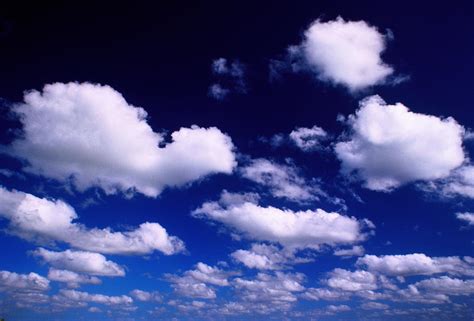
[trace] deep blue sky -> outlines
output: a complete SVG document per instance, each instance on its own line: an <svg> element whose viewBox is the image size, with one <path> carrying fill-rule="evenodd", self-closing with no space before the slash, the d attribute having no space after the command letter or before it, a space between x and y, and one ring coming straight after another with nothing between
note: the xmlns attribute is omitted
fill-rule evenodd
<svg viewBox="0 0 474 321"><path fill-rule="evenodd" d="M113 296L130 296L134 302L126 306L79 300L69 307L54 305L62 290L71 291L65 283L51 280L43 302L28 297L37 290L15 289L0 278L0 315L8 320L172 320L269 320L409 320L422 318L432 320L471 320L474 316L474 262L461 258L474 255L474 228L455 214L474 212L474 199L466 195L452 195L442 190L457 178L456 170L469 165L474 146L472 138L463 137L464 161L441 178L411 179L388 191L364 188L364 177L341 173L341 159L334 150L335 143L349 140L352 134L349 123L337 121L337 115L353 115L363 98L378 94L390 105L400 102L414 113L453 118L467 131L474 128L473 98L474 46L474 9L471 0L448 3L401 1L303 1L213 2L200 3L153 4L142 2L122 4L65 3L0 5L0 95L1 99L0 130L2 149L0 168L9 172L0 176L0 185L8 191L15 190L51 200L60 199L72 206L79 217L78 222L90 228L109 228L115 231L132 230L144 222L156 222L185 243L186 251L170 255L155 251L134 255L102 254L125 269L125 277L101 277L102 285L82 284L76 291ZM123 95L128 104L144 108L148 114L146 121L155 133L171 133L195 124L201 127L216 127L232 139L237 164L232 173L207 174L180 187L167 187L156 197L118 192L108 196L98 185L82 191L63 180L24 171L28 158L8 151L13 142L23 136L21 119L11 110L20 103L26 90L42 90L45 84L70 82L107 85ZM235 193L255 192L261 195L259 204L293 211L322 209L359 220L368 218L375 226L364 241L341 244L323 243L319 249L305 247L297 253L314 259L298 265L293 260L277 271L250 268L232 258L230 253L262 242L283 251L286 245L264 237L246 237L246 232L220 222L191 216L192 212L205 202L218 200L223 190ZM380 58L394 69L394 75L406 78L400 83L380 82L353 92L342 84L335 85L318 77L318 71L292 72L288 66L280 70L278 79L270 79L269 66L275 59L287 65L287 47L301 43L310 24L318 19L323 22L332 21L339 16L346 21L364 21L384 36L386 48ZM365 293L351 292L349 299L309 300L305 295L312 288L342 290L327 281L338 267L352 272L366 269L357 262L358 257L342 258L333 254L334 250L350 248L354 245L363 246L366 255L408 255L419 252L431 258L458 257L468 272L450 269L406 275L406 280L372 269L375 278L388 277L398 290L384 288L379 278L376 293L389 293L393 296L377 299L384 309L362 308L370 301ZM87 250L56 239L40 242L13 234L10 219L0 214L2 256L0 270L24 274L32 272L46 278L52 265L31 254L40 246L52 251ZM260 158L295 169L306 187L312 179L330 196L297 202L273 195L269 186L243 178L242 169ZM223 270L229 284L224 286L203 282L217 293L217 298L194 297L175 290L176 278L195 268L198 261ZM287 292L297 299L284 302L269 295L273 283L255 292L259 299L251 301L235 279L254 280L258 272L269 275L303 273L302 289ZM413 302L392 294L420 281L445 277L465 282L460 294L441 292L450 298L442 302ZM296 128L318 125L329 134L321 143L325 147L307 152L294 145L287 135ZM221 57L242 67L245 90L234 89L232 76L213 73L211 63ZM231 93L221 100L210 97L209 88L214 82L230 87ZM130 293L134 289L159 293L161 300L142 302ZM222 309L231 301L249 310L225 314ZM282 146L273 146L269 141L277 133L286 137ZM435 136L424 149L443 151ZM344 209L332 202L335 196L346 201ZM269 306L279 308L264 315L264 309ZM47 155L52 158L61 157L60 147L56 154ZM90 307L98 307L101 312L89 312ZM30 302L27 306L19 306L18 301ZM251 311L249 304L262 311Z"/></svg>

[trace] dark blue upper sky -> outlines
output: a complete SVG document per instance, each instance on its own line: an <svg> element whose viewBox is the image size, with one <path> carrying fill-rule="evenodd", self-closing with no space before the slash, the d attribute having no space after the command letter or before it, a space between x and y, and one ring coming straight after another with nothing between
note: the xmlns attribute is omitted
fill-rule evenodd
<svg viewBox="0 0 474 321"><path fill-rule="evenodd" d="M0 317L9 320L243 320L471 320L474 316L474 170L470 158L474 151L473 134L474 10L472 2L438 3L357 1L305 1L211 2L201 3L96 3L0 4L0 245Z"/></svg>

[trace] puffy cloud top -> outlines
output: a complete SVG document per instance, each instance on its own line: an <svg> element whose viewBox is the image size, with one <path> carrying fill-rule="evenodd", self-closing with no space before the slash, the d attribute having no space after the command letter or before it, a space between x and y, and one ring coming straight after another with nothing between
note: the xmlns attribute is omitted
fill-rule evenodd
<svg viewBox="0 0 474 321"><path fill-rule="evenodd" d="M365 225L372 225L368 220L360 221L355 218L342 215L338 213L328 213L321 209L302 211L283 210L275 207L263 207L245 199L245 196L231 198L230 202L228 195L224 194L220 202L207 202L193 212L194 216L206 218L223 223L243 234L246 238L279 243L284 246L296 248L317 248L324 243L330 245L355 243L364 239L365 235L362 231Z"/></svg>
<svg viewBox="0 0 474 321"><path fill-rule="evenodd" d="M407 107L400 103L393 105L388 105L378 96L372 96L360 102L360 107L355 114L349 117L348 123L352 132L349 140L337 143L335 149L337 157L341 160L344 172L356 171L360 178L364 180L367 188L374 190L388 191L405 183L420 180L432 180L447 177L452 170L462 165L465 159L462 143L464 128L452 118L443 118L411 112Z"/></svg>
<svg viewBox="0 0 474 321"><path fill-rule="evenodd" d="M24 97L24 103L15 106L14 110L20 117L23 127L23 135L11 144L11 153L28 161L28 171L64 182L72 182L77 189L82 190L95 186L102 188L107 193L137 191L148 196L156 197L165 186L179 186L196 180L213 173L231 173L236 163L231 139L216 128L201 128L196 126L181 129L171 134L172 142L160 147L164 142L164 136L153 131L146 120L147 114L145 109L128 104L121 94L110 87L86 83L56 83L44 86L42 93L35 90L27 92Z"/></svg>
<svg viewBox="0 0 474 321"><path fill-rule="evenodd" d="M290 51L294 51L303 56L306 65L315 72L321 80L345 86L351 91L355 91L378 84L383 83L388 76L393 73L393 69L382 61L381 56L386 47L385 38L376 28L363 21L346 21L339 16L336 20L324 22L317 20L305 31L303 42L299 46L290 47Z"/></svg>

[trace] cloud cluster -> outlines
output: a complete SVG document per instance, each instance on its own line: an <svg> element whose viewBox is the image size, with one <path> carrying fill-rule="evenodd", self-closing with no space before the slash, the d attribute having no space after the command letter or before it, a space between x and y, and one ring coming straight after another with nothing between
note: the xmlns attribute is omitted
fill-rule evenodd
<svg viewBox="0 0 474 321"><path fill-rule="evenodd" d="M407 107L400 103L393 105L388 105L378 96L372 96L360 101L360 107L355 114L350 116L348 122L351 132L349 140L340 142L335 145L335 152L342 164L343 172L348 173L354 171L364 181L367 188L380 191L389 191L403 184L415 181L428 181L447 177L456 168L462 165L465 159L462 143L463 139L464 128L452 118L443 118L411 112Z"/></svg>
<svg viewBox="0 0 474 321"><path fill-rule="evenodd" d="M266 207L259 206L253 200L245 199L245 195L239 195L231 197L225 193L218 202L207 202L193 212L193 216L220 222L235 230L248 239L273 242L278 243L286 247L303 249L308 248L318 249L322 245L350 244L359 242L365 239L367 235L362 231L366 227L374 227L369 220L361 220L336 213L328 213L321 209L301 211L284 210L270 206Z"/></svg>
<svg viewBox="0 0 474 321"><path fill-rule="evenodd" d="M123 232L115 232L108 228L102 229L94 228L90 229L79 223L74 222L78 217L76 213L72 207L60 200L40 198L33 195L17 191L9 191L0 186L0 216L8 219L10 223L8 228L9 232L24 239L40 243L49 243L57 241L69 244L73 247L87 251L112 254L121 254L126 255L151 253L157 251L170 255L184 250L184 243L176 237L168 235L165 229L157 223L143 223L135 230Z"/></svg>
<svg viewBox="0 0 474 321"><path fill-rule="evenodd" d="M166 186L180 186L202 178L213 173L231 173L235 165L234 147L229 137L216 128L202 128L195 126L180 129L171 134L171 142L165 143L164 135L154 132L146 120L147 114L145 109L128 104L121 94L110 87L86 83L57 83L44 86L42 93L33 89L24 95L24 102L13 107L23 126L23 134L10 145L11 154L27 161L26 171L72 184L81 191L91 187L99 187L107 193L128 192L138 192L155 198Z"/></svg>
<svg viewBox="0 0 474 321"><path fill-rule="evenodd" d="M386 37L378 31L376 27L370 26L366 21L346 21L339 16L336 20L324 22L317 20L305 31L303 40L301 44L289 48L289 55L303 60L292 67L297 70L308 70L315 73L319 80L346 87L351 91L356 91L386 82L387 77L393 73L393 69L382 61L381 55L386 48Z"/></svg>
<svg viewBox="0 0 474 321"><path fill-rule="evenodd" d="M49 251L43 248L39 248L33 252L33 255L41 258L45 262L55 268L81 273L99 276L125 276L125 271L121 266L114 262L108 260L102 255L98 253L79 251L74 251L68 250L60 252Z"/></svg>

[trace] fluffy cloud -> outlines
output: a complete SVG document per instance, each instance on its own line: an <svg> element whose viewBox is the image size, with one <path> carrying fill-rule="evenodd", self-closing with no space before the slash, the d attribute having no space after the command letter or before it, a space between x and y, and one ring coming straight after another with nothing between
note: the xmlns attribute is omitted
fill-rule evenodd
<svg viewBox="0 0 474 321"><path fill-rule="evenodd" d="M327 281L327 283L331 288L338 289L345 291L356 292L354 291L374 290L378 288L377 281L377 277L373 274L367 271L358 270L353 272L338 268L330 273L330 277Z"/></svg>
<svg viewBox="0 0 474 321"><path fill-rule="evenodd" d="M295 166L290 164L288 165L279 164L266 159L261 158L252 160L251 162L240 170L242 176L267 188L274 197L283 198L296 202L305 202L314 200L318 200L320 195L325 195L314 182L309 182L303 177L299 175L298 170Z"/></svg>
<svg viewBox="0 0 474 321"><path fill-rule="evenodd" d="M63 290L65 289L59 291L59 293L53 297L53 300L60 301L67 301L81 303L95 303L107 305L112 306L129 305L133 303L133 299L130 297L125 295L117 296L111 296L99 294L93 294L86 292L79 291L73 290Z"/></svg>
<svg viewBox="0 0 474 321"><path fill-rule="evenodd" d="M173 236L169 236L165 229L157 223L143 223L135 230L123 232L113 232L110 228L100 229L95 228L89 229L81 224L74 222L78 217L76 213L72 207L60 200L55 200L40 198L33 195L17 191L8 191L0 186L0 217L5 217L10 221L9 232L25 239L41 243L58 241L68 243L73 247L88 251L115 254L146 254L157 250L169 255L182 251L184 247L182 241Z"/></svg>
<svg viewBox="0 0 474 321"><path fill-rule="evenodd" d="M210 285L217 286L229 286L228 277L234 273L223 271L217 267L213 267L199 261L194 270L185 271L182 276L168 274L166 277L170 281L175 292L186 297L208 299L212 299L216 298L216 292L213 287L208 286Z"/></svg>
<svg viewBox="0 0 474 321"><path fill-rule="evenodd" d="M33 252L33 255L40 257L43 261L56 268L76 272L101 276L124 276L125 272L123 268L114 262L106 260L104 256L98 253L79 251L74 251L68 250L61 252L50 251L42 248L40 248Z"/></svg>
<svg viewBox="0 0 474 321"><path fill-rule="evenodd" d="M420 281L414 284L415 288L421 289L427 292L441 294L458 296L459 295L469 295L474 293L474 280L463 280L459 279L451 278L447 276L443 276L438 278L433 278Z"/></svg>
<svg viewBox="0 0 474 321"><path fill-rule="evenodd" d="M242 299L246 301L269 301L275 304L280 304L291 303L297 301L295 294L304 290L305 289L301 282L304 280L304 275L299 273L288 273L276 272L275 275L260 273L252 280L237 278L233 280L233 287L238 290Z"/></svg>
<svg viewBox="0 0 474 321"><path fill-rule="evenodd" d="M337 143L335 147L335 151L343 166L343 171L347 173L355 171L361 179L365 181L365 187L374 190L387 191L409 182L421 180L433 180L447 177L452 170L462 165L465 159L462 144L464 129L452 118L443 118L411 112L407 107L400 103L393 105L388 105L378 96L371 96L361 101L359 110L349 117L348 123L352 132L349 140Z"/></svg>
<svg viewBox="0 0 474 321"><path fill-rule="evenodd" d="M372 222L365 220L360 221L353 217L344 216L337 213L328 213L321 209L301 211L284 210L273 207L261 207L251 199L245 199L245 195L230 196L225 191L219 202L207 202L193 212L194 216L220 222L239 232L244 236L250 239L273 242L292 248L312 248L317 249L324 244L330 245L355 243L364 240L366 236L362 230L367 225L373 227Z"/></svg>
<svg viewBox="0 0 474 321"><path fill-rule="evenodd" d="M470 226L474 226L474 213L470 213L466 212L467 213L458 213L456 214L456 218L466 223Z"/></svg>
<svg viewBox="0 0 474 321"><path fill-rule="evenodd" d="M77 287L81 284L101 284L101 280L96 277L93 277L81 274L66 270L59 270L54 268L49 270L48 275L48 279L52 281L67 283L68 287Z"/></svg>
<svg viewBox="0 0 474 321"><path fill-rule="evenodd" d="M310 288L301 296L305 299L310 300L320 301L318 300L335 301L348 300L350 296L348 293L337 289L317 288Z"/></svg>
<svg viewBox="0 0 474 321"><path fill-rule="evenodd" d="M150 292L137 289L135 289L130 292L130 296L139 301L146 302L151 302L151 301L155 302L159 302L163 301L161 295L157 292Z"/></svg>
<svg viewBox="0 0 474 321"><path fill-rule="evenodd" d="M308 152L316 150L321 148L321 140L327 139L328 135L326 131L320 127L315 125L311 128L299 127L294 129L289 135L290 140L299 148L304 152Z"/></svg>
<svg viewBox="0 0 474 321"><path fill-rule="evenodd" d="M37 274L32 272L28 274L19 274L14 272L6 271L0 271L0 291L4 292L15 291L26 292L47 291L49 288L49 280Z"/></svg>
<svg viewBox="0 0 474 321"><path fill-rule="evenodd" d="M363 246L353 246L352 248L348 249L343 249L335 250L333 255L345 257L360 256L364 255L365 250Z"/></svg>
<svg viewBox="0 0 474 321"><path fill-rule="evenodd" d="M356 91L385 82L386 78L393 73L393 69L382 61L381 56L386 47L385 38L376 28L363 21L346 21L340 17L335 20L324 22L317 20L305 31L304 39L300 45L290 47L289 55L301 60L297 65L293 64L293 68L307 70L314 72L320 80L347 87L350 91Z"/></svg>
<svg viewBox="0 0 474 321"><path fill-rule="evenodd" d="M27 92L24 97L24 103L18 104L13 108L23 125L23 134L10 146L10 153L27 161L28 165L24 170L63 182L71 183L80 190L98 186L108 193L136 191L148 196L155 197L167 186L179 186L199 179L211 173L231 173L236 163L231 139L216 128L201 128L196 126L181 129L172 133L170 143L165 144L165 137L161 134L154 132L146 121L147 113L143 108L133 106L127 103L121 94L110 87L86 83L57 83L44 86L42 93L35 90Z"/></svg>
<svg viewBox="0 0 474 321"><path fill-rule="evenodd" d="M277 246L264 244L252 244L251 249L249 250L238 250L232 253L231 255L233 259L243 264L247 267L262 270L279 270L287 268L291 265L299 263L304 263L313 261L309 258L297 257L294 250L285 248L281 249Z"/></svg>
<svg viewBox="0 0 474 321"><path fill-rule="evenodd" d="M368 255L358 259L357 264L359 266L365 266L369 271L383 274L391 276L430 275L440 273L446 273L458 275L463 275L474 276L474 266L471 258L467 257L463 260L458 257L429 257L424 254L416 253L415 254L399 255L386 255L382 256Z"/></svg>

